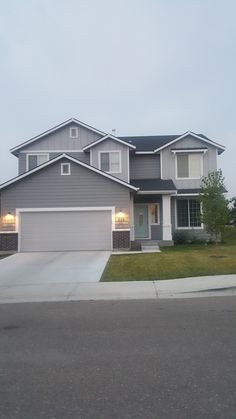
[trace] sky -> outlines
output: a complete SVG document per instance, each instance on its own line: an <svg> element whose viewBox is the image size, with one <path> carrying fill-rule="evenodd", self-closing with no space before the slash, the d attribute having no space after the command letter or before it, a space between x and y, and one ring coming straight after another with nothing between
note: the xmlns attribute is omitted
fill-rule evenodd
<svg viewBox="0 0 236 419"><path fill-rule="evenodd" d="M117 135L140 135L181 134L189 130L207 135L211 139L225 145L227 149L218 159L218 165L223 171L229 196L236 196L236 59L236 0L22 0L1 1L0 24L0 184L17 174L17 158L9 153L9 149L72 117L76 118L108 133L115 127Z"/></svg>

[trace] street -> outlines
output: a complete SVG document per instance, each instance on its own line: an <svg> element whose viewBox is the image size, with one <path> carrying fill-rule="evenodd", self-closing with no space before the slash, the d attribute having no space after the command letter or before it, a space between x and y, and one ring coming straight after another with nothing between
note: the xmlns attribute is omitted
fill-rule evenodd
<svg viewBox="0 0 236 419"><path fill-rule="evenodd" d="M192 418L221 419L236 419L236 297L205 298L169 300L92 301L47 303L0 304L0 419L186 419Z"/></svg>

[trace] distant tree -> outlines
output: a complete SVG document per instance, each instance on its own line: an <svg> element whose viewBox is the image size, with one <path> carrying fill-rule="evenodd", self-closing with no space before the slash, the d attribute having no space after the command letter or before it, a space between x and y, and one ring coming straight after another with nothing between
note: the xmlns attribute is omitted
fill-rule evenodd
<svg viewBox="0 0 236 419"><path fill-rule="evenodd" d="M229 221L230 215L230 211L228 207L229 201L225 197L224 193L226 192L225 184L225 180L220 169L209 173L208 176L202 178L201 186L201 190L199 198L201 203L201 217L207 231L210 235L212 240L216 242L223 238L223 234L225 230L226 225Z"/></svg>

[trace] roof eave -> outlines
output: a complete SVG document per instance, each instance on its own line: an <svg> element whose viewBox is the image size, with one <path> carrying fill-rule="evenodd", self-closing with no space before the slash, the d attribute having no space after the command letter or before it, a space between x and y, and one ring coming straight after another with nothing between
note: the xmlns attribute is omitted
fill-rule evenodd
<svg viewBox="0 0 236 419"><path fill-rule="evenodd" d="M104 136L106 133L102 131L96 129L91 126L80 121L75 118L70 118L62 123L53 127L54 128L49 129L38 135L10 149L10 151L13 155L18 156L20 150L29 144L38 140L46 136L71 123L75 123L93 131L99 134Z"/></svg>
<svg viewBox="0 0 236 419"><path fill-rule="evenodd" d="M1 185L0 186L0 190L1 190L14 183L29 176L34 173L39 171L52 164L64 158L68 159L69 160L98 174L124 186L136 192L140 189L128 183L109 174L102 171L79 160L72 157L65 153L64 153L60 155L55 157L55 158L50 160L31 170L26 172L19 176L10 180L10 181L5 182Z"/></svg>

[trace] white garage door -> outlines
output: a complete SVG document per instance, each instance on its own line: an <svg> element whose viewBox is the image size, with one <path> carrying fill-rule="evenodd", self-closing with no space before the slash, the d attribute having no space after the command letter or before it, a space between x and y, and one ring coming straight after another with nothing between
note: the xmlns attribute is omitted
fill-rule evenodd
<svg viewBox="0 0 236 419"><path fill-rule="evenodd" d="M34 212L20 212L19 251L57 251L90 250L110 250L111 246L112 228L111 211L107 210L99 211L76 211Z"/></svg>

